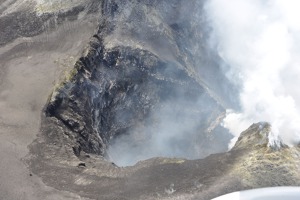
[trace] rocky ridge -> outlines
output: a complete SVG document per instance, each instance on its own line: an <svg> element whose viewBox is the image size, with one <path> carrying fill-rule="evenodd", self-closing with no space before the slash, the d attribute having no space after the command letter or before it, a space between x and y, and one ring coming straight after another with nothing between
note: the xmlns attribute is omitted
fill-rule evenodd
<svg viewBox="0 0 300 200"><path fill-rule="evenodd" d="M270 129L269 125L261 126L261 122L253 125L240 135L239 141L233 149L228 152L211 155L203 159L195 160L164 158L155 158L137 163L134 167L118 167L112 163L108 162L102 157L86 154L79 157L73 156L71 151L61 159L56 156L56 144L47 147L43 153L34 155L38 156L31 161L31 167L33 171L41 176L45 182L54 187L60 187L72 192L79 191L81 196L97 199L166 199L170 198L185 199L210 199L230 192L248 189L276 186L298 186L300 183L299 171L300 167L299 158L299 147L292 147L284 146L279 149L272 148L268 145L269 141L261 138L268 138L267 134ZM48 152L53 151L52 157ZM46 153L47 159L44 158Z"/></svg>

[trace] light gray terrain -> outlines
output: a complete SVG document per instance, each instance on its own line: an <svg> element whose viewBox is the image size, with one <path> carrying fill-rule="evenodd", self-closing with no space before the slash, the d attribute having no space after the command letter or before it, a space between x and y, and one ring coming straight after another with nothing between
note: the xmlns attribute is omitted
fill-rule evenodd
<svg viewBox="0 0 300 200"><path fill-rule="evenodd" d="M81 19L75 20L66 19L59 25L54 23L53 27L47 27L49 20L54 21L55 14L46 21L39 25L45 29L39 33L33 33L37 27L31 27L32 35L27 35L23 32L22 27L39 19L39 15L29 19L26 18L26 14L38 9L38 4L34 1L16 1L4 0L0 2L0 67L0 159L0 199L6 200L25 199L34 199L38 200L43 199L82 199L77 195L66 192L61 192L45 185L40 178L32 174L22 160L29 152L27 146L32 143L39 131L41 111L54 86L60 81L59 78L64 71L68 71L73 65L76 59L95 31L95 27L97 27L97 19L96 14L91 15L81 12ZM84 6L90 6L82 1L77 4ZM72 3L70 8L66 6L66 10L70 10L73 6ZM45 12L48 10L45 5Z"/></svg>

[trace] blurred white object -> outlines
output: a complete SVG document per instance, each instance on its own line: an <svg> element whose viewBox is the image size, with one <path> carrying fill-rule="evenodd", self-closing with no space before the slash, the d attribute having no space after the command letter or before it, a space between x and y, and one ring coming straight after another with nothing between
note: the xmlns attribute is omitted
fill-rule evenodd
<svg viewBox="0 0 300 200"><path fill-rule="evenodd" d="M272 187L270 188L265 188L249 190L236 192L228 194L212 199L213 200L300 200L300 187Z"/></svg>

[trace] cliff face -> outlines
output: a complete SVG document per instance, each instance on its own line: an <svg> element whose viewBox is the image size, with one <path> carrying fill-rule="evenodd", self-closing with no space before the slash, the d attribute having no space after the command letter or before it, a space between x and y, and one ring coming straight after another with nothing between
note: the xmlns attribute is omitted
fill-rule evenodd
<svg viewBox="0 0 300 200"><path fill-rule="evenodd" d="M229 85L216 63L217 56L212 53L207 46L208 35L204 25L205 21L203 16L199 15L202 4L195 1L194 3L149 1L132 2L114 1L103 1L99 28L98 33L93 36L89 45L84 54L77 62L74 69L66 80L52 95L51 99L45 109L48 126L55 129L64 129L64 135L69 137L76 155L79 156L81 151L102 155L106 155L107 146L121 135L130 137L129 141L135 143L135 137L131 133L136 132L144 139L140 146L147 145L147 140L154 132L158 132L166 126L176 127L183 132L180 136L175 134L169 140L180 140L187 150L178 156L198 158L217 152L226 150L230 136L223 128L218 125L225 111L224 105L229 103L221 92L220 88L214 89L215 80L224 81L221 85L225 87ZM176 144L171 144L171 149L177 149ZM57 119L61 125L55 128ZM171 132L172 128L166 131ZM164 155L175 156L171 154Z"/></svg>

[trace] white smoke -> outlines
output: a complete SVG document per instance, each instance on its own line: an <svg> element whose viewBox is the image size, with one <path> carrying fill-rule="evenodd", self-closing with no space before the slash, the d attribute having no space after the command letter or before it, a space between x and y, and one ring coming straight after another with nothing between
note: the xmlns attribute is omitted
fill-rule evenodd
<svg viewBox="0 0 300 200"><path fill-rule="evenodd" d="M241 86L239 99L240 97L241 111L228 110L227 116L224 120L224 125L236 137L253 123L260 121L268 121L272 126L272 131L275 136L281 137L284 142L289 145L293 145L299 143L300 137L300 90L298 89L300 82L300 1L296 0L213 0L209 0L206 5L205 10L213 30L212 43L217 50L219 54L230 67L226 70L226 74L231 81L237 85Z"/></svg>
<svg viewBox="0 0 300 200"><path fill-rule="evenodd" d="M138 161L148 159L154 157L162 157L181 158L196 159L205 156L207 152L203 152L200 142L199 125L201 121L209 117L207 114L201 118L199 115L191 111L188 112L181 108L188 107L188 102L185 100L176 99L176 104L168 102L151 114L151 121L154 121L148 126L138 126L132 129L129 135L122 135L117 137L110 145L107 151L111 161L120 166L128 166L136 164ZM203 99L199 98L199 102L193 102L201 108L210 103L211 102L204 102Z"/></svg>

